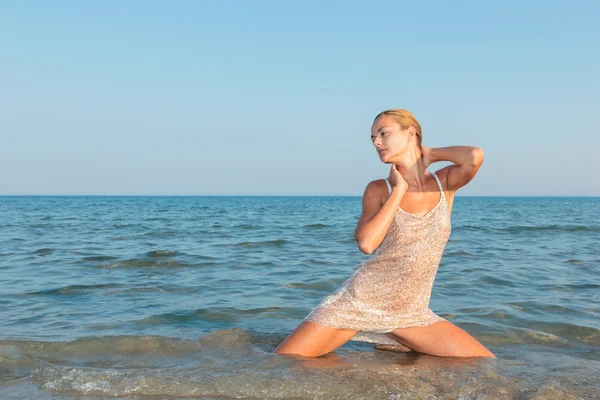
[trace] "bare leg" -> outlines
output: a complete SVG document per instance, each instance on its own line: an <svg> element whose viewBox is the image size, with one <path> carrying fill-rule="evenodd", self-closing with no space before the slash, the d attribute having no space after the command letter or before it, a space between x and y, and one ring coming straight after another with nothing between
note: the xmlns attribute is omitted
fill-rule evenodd
<svg viewBox="0 0 600 400"><path fill-rule="evenodd" d="M448 321L442 321L427 326L421 327L400 328L390 332L395 336L397 341L415 351L430 355L446 357L485 357L498 358L473 337L457 326Z"/></svg>
<svg viewBox="0 0 600 400"><path fill-rule="evenodd" d="M347 342L353 337L361 331L359 330L345 330L329 327L309 321L303 321L274 351L278 354L294 354L313 357L319 356L333 351Z"/></svg>

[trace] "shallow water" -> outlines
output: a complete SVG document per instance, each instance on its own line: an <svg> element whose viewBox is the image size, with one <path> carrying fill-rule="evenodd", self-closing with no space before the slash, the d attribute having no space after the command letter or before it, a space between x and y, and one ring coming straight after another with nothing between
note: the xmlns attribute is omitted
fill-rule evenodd
<svg viewBox="0 0 600 400"><path fill-rule="evenodd" d="M145 399L174 398L361 399L559 399L600 398L600 326L599 322L600 254L600 198L502 197L456 197L453 209L452 230L433 289L430 308L467 331L489 348L499 359L448 359L413 353L395 353L373 349L371 344L351 341L329 355L316 358L274 355L273 350L319 301L338 287L353 267L369 257L359 252L352 236L360 211L360 197L70 197L0 196L0 320L0 399L127 398Z"/></svg>

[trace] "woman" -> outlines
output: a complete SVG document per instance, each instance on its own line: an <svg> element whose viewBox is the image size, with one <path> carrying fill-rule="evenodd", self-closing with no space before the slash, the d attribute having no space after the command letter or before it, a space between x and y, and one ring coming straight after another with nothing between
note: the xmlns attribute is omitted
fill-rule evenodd
<svg viewBox="0 0 600 400"><path fill-rule="evenodd" d="M479 147L457 146L430 149L422 145L421 126L410 112L400 109L385 110L375 118L371 130L371 139L382 162L391 164L389 178L372 181L367 185L362 198L362 213L355 231L355 238L361 251L372 256L351 271L351 275L336 292L325 298L274 351L279 354L295 354L305 356L318 356L331 352L351 339L375 343L377 348L410 351L445 357L496 357L472 336L452 323L434 313L428 306L434 279L451 230L450 217L455 192L474 178L483 161L483 152ZM433 173L426 172L427 166L438 161L449 161L454 163Z"/></svg>

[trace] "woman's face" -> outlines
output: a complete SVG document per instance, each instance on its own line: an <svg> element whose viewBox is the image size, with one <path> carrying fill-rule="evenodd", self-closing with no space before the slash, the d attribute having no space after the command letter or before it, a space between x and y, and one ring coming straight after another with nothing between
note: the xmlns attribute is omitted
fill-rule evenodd
<svg viewBox="0 0 600 400"><path fill-rule="evenodd" d="M410 145L410 138L414 137L410 128L403 130L392 116L382 115L374 121L371 131L371 139L379 155L380 159L383 163L390 163L402 158L402 154L406 152Z"/></svg>

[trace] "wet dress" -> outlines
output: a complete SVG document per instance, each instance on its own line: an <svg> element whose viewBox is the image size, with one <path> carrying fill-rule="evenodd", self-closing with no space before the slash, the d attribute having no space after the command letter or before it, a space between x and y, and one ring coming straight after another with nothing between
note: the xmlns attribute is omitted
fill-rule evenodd
<svg viewBox="0 0 600 400"><path fill-rule="evenodd" d="M423 326L446 320L433 312L429 307L431 292L440 261L451 231L450 212L446 197L437 174L432 173L437 182L441 194L437 205L423 216L407 213L399 207L389 228L382 242L366 261L353 268L350 275L334 293L324 298L303 320L337 328L361 330L350 340L386 344L399 344L394 339L385 334L399 328ZM391 189L389 181L385 179L390 193Z"/></svg>

